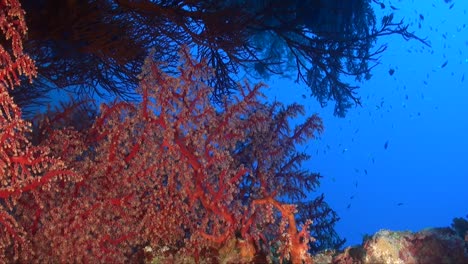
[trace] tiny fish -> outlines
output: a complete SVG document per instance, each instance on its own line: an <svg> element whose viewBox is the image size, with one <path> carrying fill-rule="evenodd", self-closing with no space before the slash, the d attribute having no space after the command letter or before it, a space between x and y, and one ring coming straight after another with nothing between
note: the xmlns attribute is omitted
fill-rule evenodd
<svg viewBox="0 0 468 264"><path fill-rule="evenodd" d="M419 18L422 20L424 20L424 16L421 14L419 14Z"/></svg>
<svg viewBox="0 0 468 264"><path fill-rule="evenodd" d="M448 60L444 62L441 66L441 68L443 68L448 64Z"/></svg>
<svg viewBox="0 0 468 264"><path fill-rule="evenodd" d="M405 203L401 203L401 202L397 204L397 206L401 206Z"/></svg>
<svg viewBox="0 0 468 264"><path fill-rule="evenodd" d="M384 149L387 149L388 147L389 141L387 140L384 145Z"/></svg>
<svg viewBox="0 0 468 264"><path fill-rule="evenodd" d="M367 171L368 170L364 169L365 174L367 175Z"/></svg>

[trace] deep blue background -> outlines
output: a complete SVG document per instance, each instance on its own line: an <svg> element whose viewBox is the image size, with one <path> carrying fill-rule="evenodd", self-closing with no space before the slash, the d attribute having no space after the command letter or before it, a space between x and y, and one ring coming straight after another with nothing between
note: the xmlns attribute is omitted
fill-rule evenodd
<svg viewBox="0 0 468 264"><path fill-rule="evenodd" d="M363 107L352 108L344 119L333 117L333 105L322 110L314 100L309 100L309 93L304 86L295 84L294 80L272 79L264 81L271 87L267 92L270 98L288 103L297 102L305 105L309 114L317 112L324 119L325 132L320 139L308 143L307 151L314 156L306 165L308 169L319 172L324 175L319 192L324 192L331 207L337 211L341 219L337 226L337 232L348 240L347 245L361 243L363 235L374 233L380 229L409 230L415 231L428 227L450 226L453 217L465 217L468 213L468 31L465 25L468 21L468 1L457 1L447 4L442 0L428 1L424 0L414 1L405 0L394 4L400 9L395 15L395 22L404 17L406 22L411 24L410 31L415 31L418 36L427 38L433 47L429 48L414 40L408 42L397 36L382 38L380 44L387 43L389 47L381 59L381 64L374 69L372 80L362 83L359 93L363 100ZM381 15L391 11L375 9ZM396 70L392 77L388 72L391 68ZM383 147L388 141L388 148Z"/></svg>

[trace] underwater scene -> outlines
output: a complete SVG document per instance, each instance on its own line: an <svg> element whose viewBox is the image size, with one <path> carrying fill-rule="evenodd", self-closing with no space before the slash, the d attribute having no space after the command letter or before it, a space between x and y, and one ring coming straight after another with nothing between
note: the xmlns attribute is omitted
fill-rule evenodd
<svg viewBox="0 0 468 264"><path fill-rule="evenodd" d="M137 1L127 0L0 0L0 263L328 263L468 263L468 79L468 2L459 0L224 0L220 1L158 0Z"/></svg>
<svg viewBox="0 0 468 264"><path fill-rule="evenodd" d="M364 236L382 229L419 231L424 228L450 226L453 218L460 217L466 220L468 199L467 184L468 140L464 136L468 128L468 111L465 106L468 99L468 86L465 80L468 76L468 38L466 34L468 3L461 1L392 1L399 6L395 12L396 22L403 18L418 36L425 38L430 46L417 41L405 41L398 36L384 37L377 42L389 46L380 57L379 64L372 72L372 79L361 83L358 93L362 106L351 107L344 118L333 116L333 102L321 109L319 103L309 97L310 92L302 84L291 85L289 80L271 79L265 82L270 86L266 93L271 101L275 99L288 104L296 102L305 106L306 114L318 113L323 120L325 129L320 138L304 145L306 150L312 157L304 166L323 175L318 193L325 193L327 202L339 215L341 219L336 225L337 232L347 240L346 245L359 244ZM385 14L385 9L376 8L377 13ZM287 90L280 87L292 87Z"/></svg>

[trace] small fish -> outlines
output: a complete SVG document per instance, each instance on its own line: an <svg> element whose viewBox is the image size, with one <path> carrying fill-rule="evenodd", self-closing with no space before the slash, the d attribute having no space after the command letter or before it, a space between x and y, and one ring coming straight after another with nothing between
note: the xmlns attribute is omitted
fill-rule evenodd
<svg viewBox="0 0 468 264"><path fill-rule="evenodd" d="M440 67L443 68L448 64L448 60L444 62Z"/></svg>
<svg viewBox="0 0 468 264"><path fill-rule="evenodd" d="M405 203L401 203L401 202L397 204L397 206L401 206Z"/></svg>
<svg viewBox="0 0 468 264"><path fill-rule="evenodd" d="M347 209L350 209L351 205L352 204L348 204L347 207Z"/></svg>
<svg viewBox="0 0 468 264"><path fill-rule="evenodd" d="M455 3L454 3L450 5L449 9L452 9L453 8Z"/></svg>
<svg viewBox="0 0 468 264"><path fill-rule="evenodd" d="M421 14L419 14L419 18L422 20L424 20L424 16Z"/></svg>
<svg viewBox="0 0 468 264"><path fill-rule="evenodd" d="M384 145L384 149L387 149L388 147L389 141L387 140Z"/></svg>
<svg viewBox="0 0 468 264"><path fill-rule="evenodd" d="M400 10L394 6L390 5L390 8L393 10Z"/></svg>
<svg viewBox="0 0 468 264"><path fill-rule="evenodd" d="M367 169L364 169L365 174L367 175L368 174Z"/></svg>
<svg viewBox="0 0 468 264"><path fill-rule="evenodd" d="M395 70L391 68L392 69L388 69L390 70L388 71L390 76L392 76L395 72Z"/></svg>
<svg viewBox="0 0 468 264"><path fill-rule="evenodd" d="M351 201L354 197L354 195L350 196L350 197Z"/></svg>

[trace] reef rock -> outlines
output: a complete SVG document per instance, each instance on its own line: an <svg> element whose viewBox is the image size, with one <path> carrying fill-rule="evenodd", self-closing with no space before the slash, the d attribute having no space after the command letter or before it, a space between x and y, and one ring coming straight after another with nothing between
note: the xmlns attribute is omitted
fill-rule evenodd
<svg viewBox="0 0 468 264"><path fill-rule="evenodd" d="M372 264L376 263L387 264L408 264L461 263L468 263L468 241L465 241L452 230L448 228L435 228L433 229L427 229L417 232L381 230L369 238L365 240L362 246L356 247L350 247L341 253L326 261L322 256L317 256L314 263L321 264L329 263L336 264Z"/></svg>

